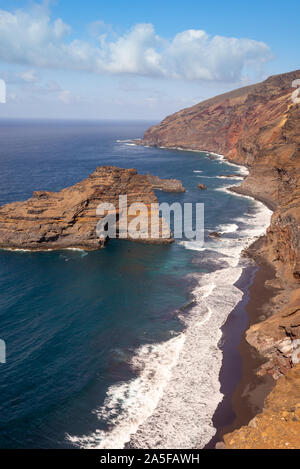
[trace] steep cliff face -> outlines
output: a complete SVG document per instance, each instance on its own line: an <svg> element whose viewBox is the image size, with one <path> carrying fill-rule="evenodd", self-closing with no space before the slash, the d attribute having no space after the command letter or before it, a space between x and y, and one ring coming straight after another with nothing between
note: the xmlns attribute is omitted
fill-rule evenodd
<svg viewBox="0 0 300 469"><path fill-rule="evenodd" d="M256 257L263 256L276 268L276 280L272 283L278 290L278 295L273 299L268 312L270 316L267 320L251 327L247 333L247 341L259 350L268 360L259 373L270 373L276 379L285 375L289 369L299 362L298 346L300 337L300 106L292 101L292 82L300 77L300 70L291 73L270 77L264 82L237 90L206 101L168 117L160 124L148 130L140 144L168 147L177 147L215 152L222 154L231 161L249 166L250 174L235 191L253 196L266 203L274 212L271 223L266 235L254 248ZM297 443L300 447L300 436Z"/></svg>
<svg viewBox="0 0 300 469"><path fill-rule="evenodd" d="M258 415L246 426L228 435L224 438L227 449L299 449L300 419L300 365L296 365L293 369L288 371L285 377L279 380L271 393L266 400L264 412Z"/></svg>
<svg viewBox="0 0 300 469"><path fill-rule="evenodd" d="M122 215L126 214L128 225L138 216L140 225L137 230L141 236L136 241L166 243L173 242L170 230L163 219L159 219L158 213L152 205L158 202L153 189L153 184L146 175L138 175L136 169L122 169L110 166L99 167L86 179L73 186L56 193L43 191L35 192L32 198L24 202L16 202L0 207L0 248L17 248L35 250L73 248L79 248L92 250L102 248L106 241L107 236L99 237L96 231L97 225L108 212L97 213L97 207L101 204L113 204L116 210L117 230L117 236L127 239L132 238L126 227L121 226L120 221ZM138 212L134 213L129 210L130 205L143 203L146 209L143 213ZM125 206L119 204L119 196L126 196L127 200ZM167 181L162 180L161 184L166 191ZM159 177L155 184L159 184ZM182 184L177 181L177 186ZM123 231L121 236L121 227ZM157 226L153 226L155 222Z"/></svg>

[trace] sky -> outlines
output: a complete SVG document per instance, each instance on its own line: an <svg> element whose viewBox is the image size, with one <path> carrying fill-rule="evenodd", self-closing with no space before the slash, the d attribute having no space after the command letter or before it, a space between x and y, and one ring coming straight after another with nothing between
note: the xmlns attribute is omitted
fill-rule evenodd
<svg viewBox="0 0 300 469"><path fill-rule="evenodd" d="M300 2L292 0L285 4L278 0L225 1L179 0L153 0L146 2L131 0L80 0L59 0L31 1L0 0L0 78L6 82L6 104L0 104L0 118L128 119L159 120L180 109L191 106L205 99L236 88L265 79L270 75L300 69L299 59L300 29Z"/></svg>

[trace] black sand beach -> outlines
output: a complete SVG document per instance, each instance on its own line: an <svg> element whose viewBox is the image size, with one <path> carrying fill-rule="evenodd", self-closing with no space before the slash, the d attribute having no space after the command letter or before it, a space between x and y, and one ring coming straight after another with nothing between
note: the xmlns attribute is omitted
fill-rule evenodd
<svg viewBox="0 0 300 469"><path fill-rule="evenodd" d="M246 331L250 325L258 322L264 307L270 300L274 294L274 290L265 286L265 282L274 278L274 272L271 266L260 260L259 265L247 267L235 286L244 291L244 295L242 300L231 313L222 329L222 340L223 362L220 374L221 392L225 395L214 415L213 422L217 432L214 438L207 444L206 449L215 448L216 443L221 441L223 435L249 423L252 418L263 409L264 401L274 385L273 379L269 376L260 377L255 372L265 361L254 348L250 346L246 340Z"/></svg>

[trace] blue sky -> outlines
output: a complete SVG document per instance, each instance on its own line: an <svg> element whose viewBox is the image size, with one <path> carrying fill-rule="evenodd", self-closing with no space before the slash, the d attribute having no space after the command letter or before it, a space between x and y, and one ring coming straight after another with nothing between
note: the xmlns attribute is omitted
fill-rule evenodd
<svg viewBox="0 0 300 469"><path fill-rule="evenodd" d="M228 1L164 0L147 2L112 0L108 2L94 0L76 1L63 0L51 1L0 0L0 77L7 82L7 103L0 106L0 117L56 117L94 119L159 119L181 108L192 105L206 98L265 78L271 74L281 73L299 68L300 3L292 0L285 5L277 0Z"/></svg>

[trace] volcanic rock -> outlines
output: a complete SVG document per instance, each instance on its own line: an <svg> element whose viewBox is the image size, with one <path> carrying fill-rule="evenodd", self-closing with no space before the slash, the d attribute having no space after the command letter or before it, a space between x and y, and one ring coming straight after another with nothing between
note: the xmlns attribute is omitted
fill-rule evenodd
<svg viewBox="0 0 300 469"><path fill-rule="evenodd" d="M34 193L32 198L24 202L16 202L0 207L0 248L39 250L74 248L93 250L102 248L107 240L107 236L98 237L96 229L97 225L110 211L97 214L97 209L100 204L112 204L116 209L116 237L151 243L169 243L173 241L170 230L164 219L160 218L156 208L157 200L148 177L144 175L139 175L135 169L122 169L111 166L99 167L86 179L70 187L57 192L39 191ZM128 226L136 216L127 210L130 206L138 203L144 204L146 211L140 216L140 236L134 239L128 231L121 230L121 219L126 213L128 220ZM126 205L120 207L119 196L127 196Z"/></svg>
<svg viewBox="0 0 300 469"><path fill-rule="evenodd" d="M266 400L263 412L255 417L248 425L230 434L225 435L224 439L227 449L299 449L300 421L300 364L294 368L287 371L286 376L279 380L271 393Z"/></svg>
<svg viewBox="0 0 300 469"><path fill-rule="evenodd" d="M147 177L152 186L153 189L160 190L167 192L181 193L185 192L185 189L180 181L176 179L162 179L157 176L153 176L147 173Z"/></svg>
<svg viewBox="0 0 300 469"><path fill-rule="evenodd" d="M216 232L211 232L209 235L209 237L213 238L220 239L221 237L220 233Z"/></svg>

